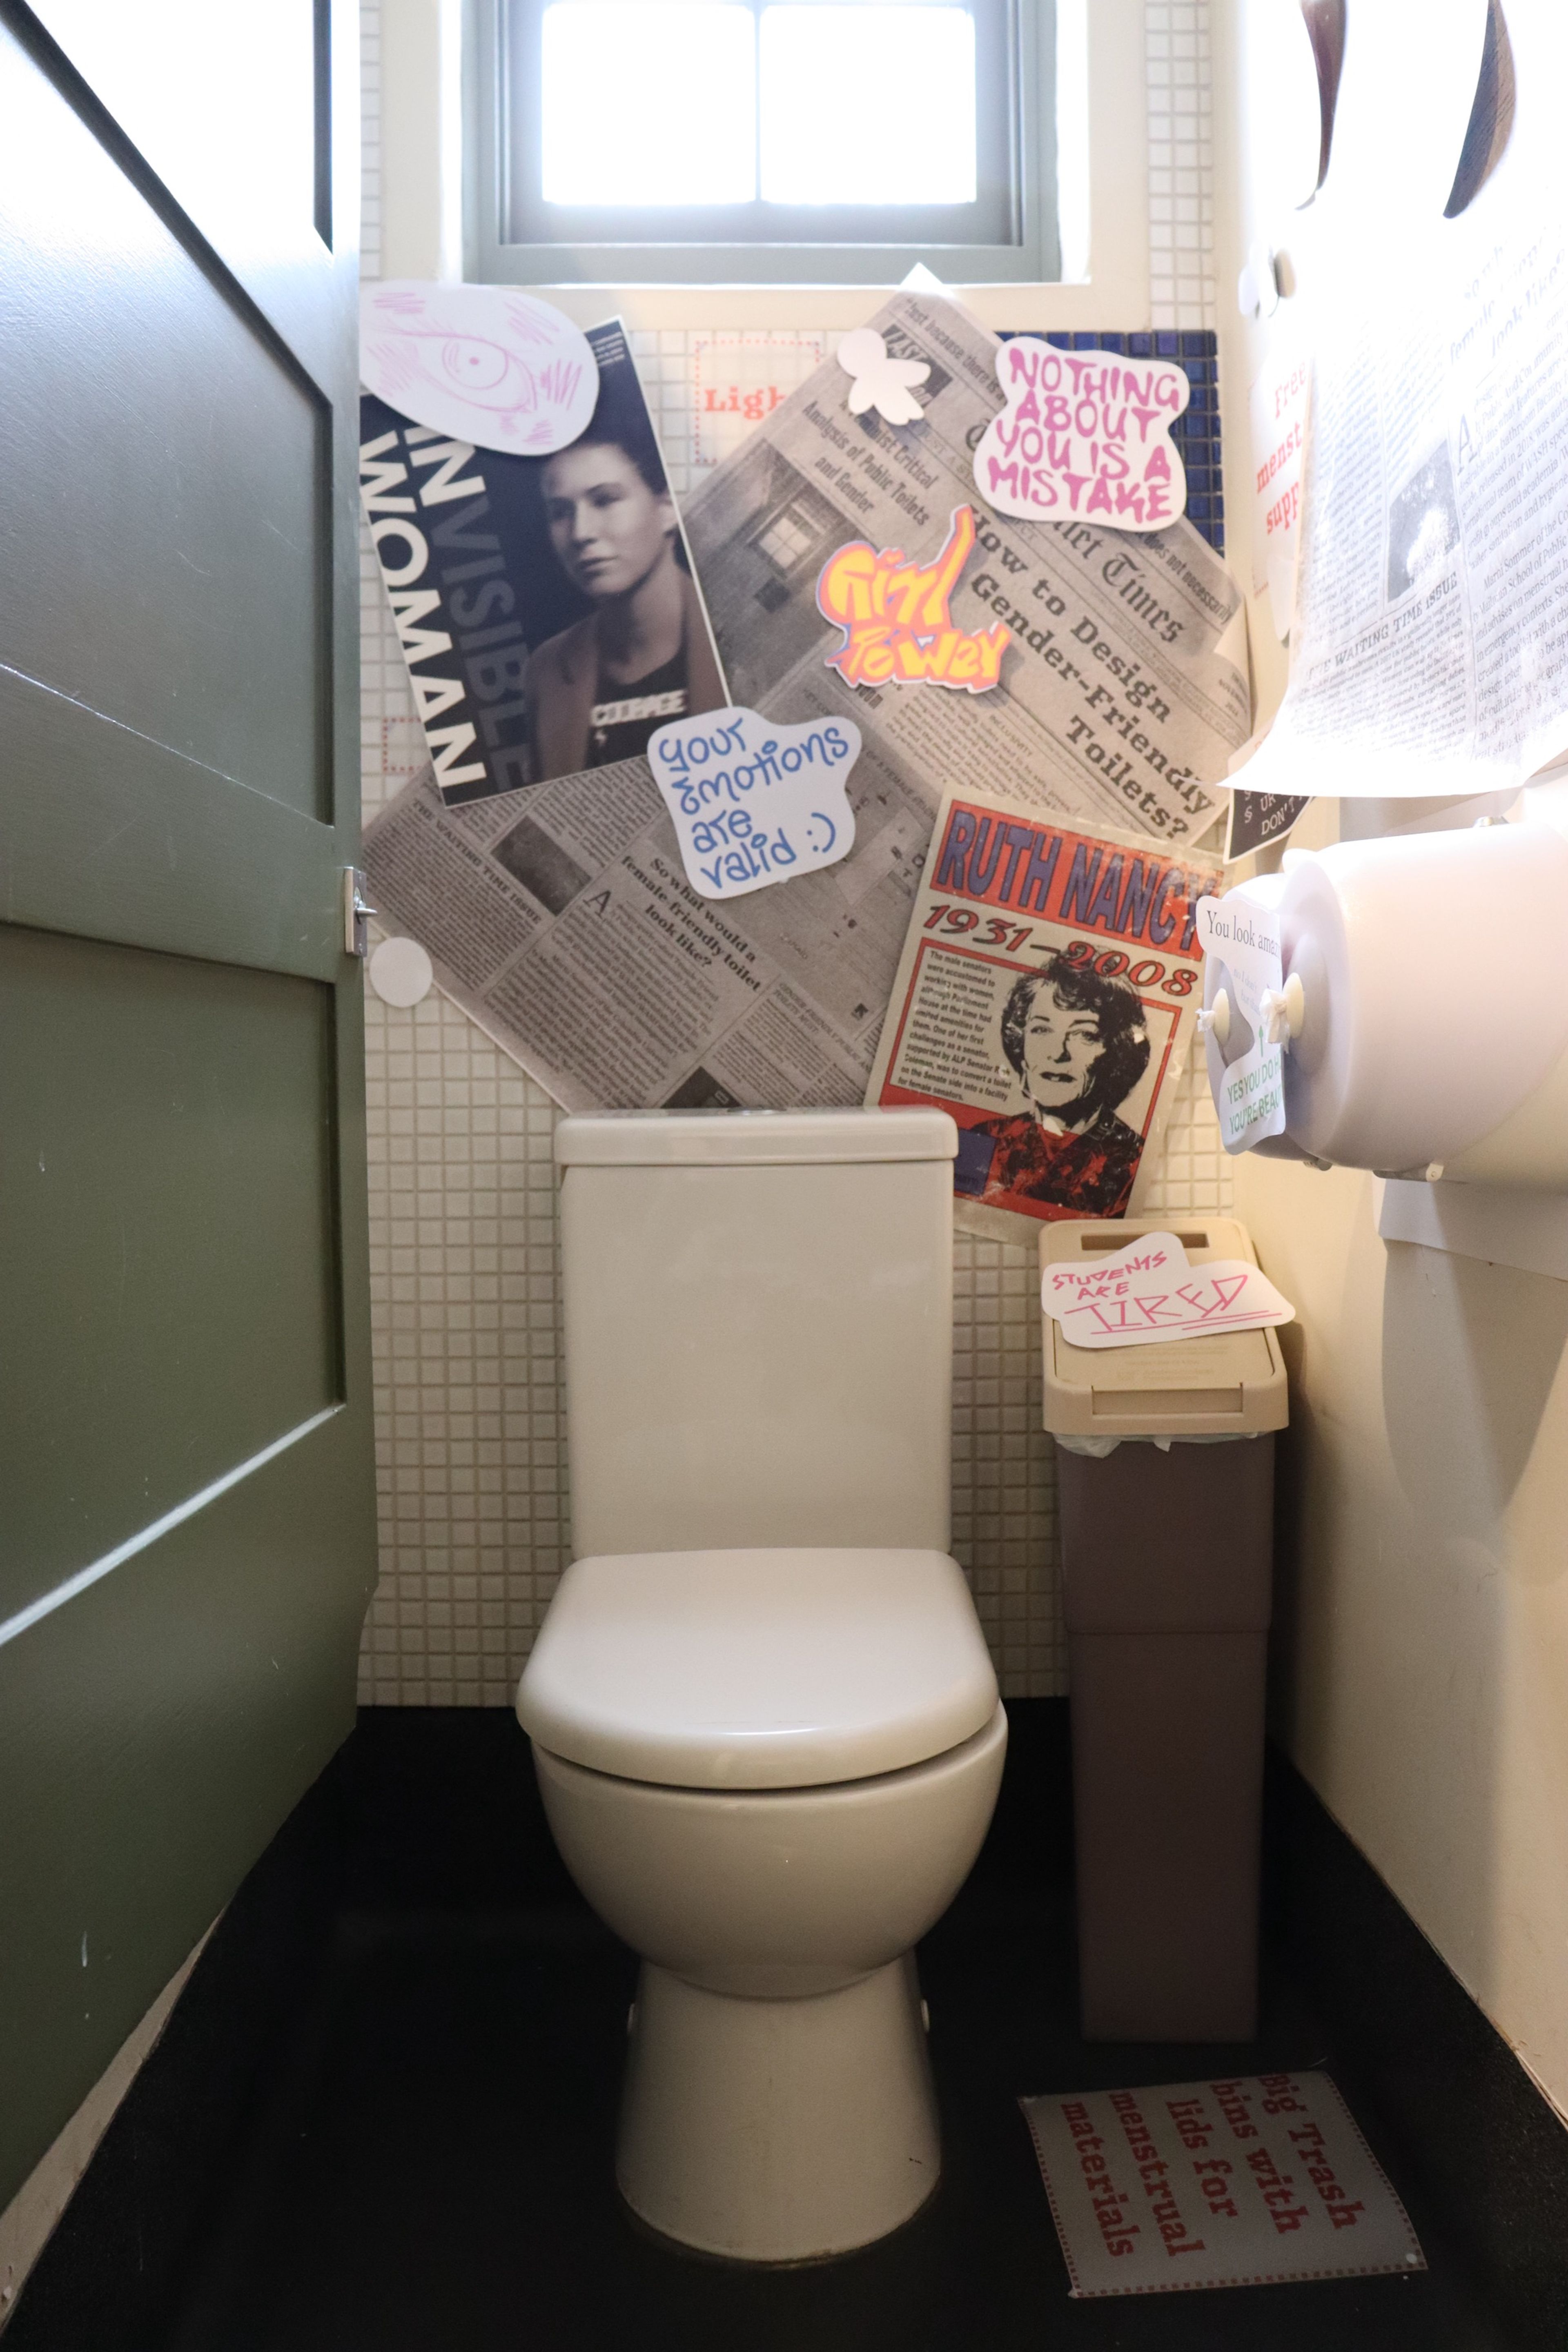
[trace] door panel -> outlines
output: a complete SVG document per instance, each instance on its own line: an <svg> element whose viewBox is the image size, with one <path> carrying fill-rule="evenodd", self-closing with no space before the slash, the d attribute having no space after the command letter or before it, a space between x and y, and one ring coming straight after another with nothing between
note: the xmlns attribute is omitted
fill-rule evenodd
<svg viewBox="0 0 1568 2352"><path fill-rule="evenodd" d="M230 1493L0 1649L0 2189L8 2196L71 2114L349 1727L363 1594L343 1578L342 1560L363 1543L358 1447L342 1412Z"/></svg>
<svg viewBox="0 0 1568 2352"><path fill-rule="evenodd" d="M324 319L300 270L321 261L322 247L356 247L359 198L356 120L358 64L358 19L327 0L266 0L265 7L246 8L230 0L159 0L152 6L118 0L40 0L30 17L58 44L61 64L81 79L86 97L133 149L316 375L324 373L336 322Z"/></svg>
<svg viewBox="0 0 1568 2352"><path fill-rule="evenodd" d="M5 480L48 480L56 493L47 504L7 499L0 509L0 639L7 666L207 767L314 816L328 816L330 653L322 543L331 491L330 407L226 273L207 269L12 39L0 41L0 239L8 256L4 298L7 398L0 409L0 463Z"/></svg>
<svg viewBox="0 0 1568 2352"><path fill-rule="evenodd" d="M342 966L342 864L351 860L336 830L301 816L5 668L0 656L0 746L4 746L4 788L0 790L0 919L163 950L337 979ZM349 678L346 716L352 727L357 700Z"/></svg>
<svg viewBox="0 0 1568 2352"><path fill-rule="evenodd" d="M375 1537L366 1264L361 967L343 952L342 876L358 856L356 257L355 11L341 0L279 0L258 12L192 0L59 0L40 15L0 0L0 2207L352 1726L358 1628L374 1578Z"/></svg>
<svg viewBox="0 0 1568 2352"><path fill-rule="evenodd" d="M5 1312L32 1335L23 1375L0 1411L0 1492L16 1499L0 1519L0 1619L6 1618L342 1397L330 1117L332 1087L331 992L320 982L0 927L0 1099L27 1110L0 1125L0 1184L13 1270Z"/></svg>

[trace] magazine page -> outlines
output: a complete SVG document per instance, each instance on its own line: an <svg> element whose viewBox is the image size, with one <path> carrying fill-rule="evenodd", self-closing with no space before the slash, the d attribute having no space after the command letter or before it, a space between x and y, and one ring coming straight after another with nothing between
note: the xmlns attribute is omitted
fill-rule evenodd
<svg viewBox="0 0 1568 2352"><path fill-rule="evenodd" d="M591 422L576 440L543 457L479 448L415 422L368 392L361 398L361 494L441 797L453 806L575 772L595 771L644 751L651 733L672 719L724 707L728 696L650 415L619 321L589 331L600 386Z"/></svg>
<svg viewBox="0 0 1568 2352"><path fill-rule="evenodd" d="M953 787L944 795L902 953L867 1099L873 1106L928 1105L949 1110L961 1129L953 1184L960 1222L976 1230L1017 1234L1028 1222L1137 1213L1204 995L1196 904L1221 884L1217 857L1172 855L1122 835L1093 835L1043 821L1026 802Z"/></svg>

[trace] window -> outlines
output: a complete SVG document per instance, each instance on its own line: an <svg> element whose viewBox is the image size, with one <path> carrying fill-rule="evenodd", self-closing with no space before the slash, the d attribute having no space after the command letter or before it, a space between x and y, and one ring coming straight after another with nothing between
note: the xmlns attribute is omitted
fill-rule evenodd
<svg viewBox="0 0 1568 2352"><path fill-rule="evenodd" d="M491 281L895 283L919 260L947 279L968 282L1056 277L1051 0L485 0L474 91L478 275Z"/></svg>

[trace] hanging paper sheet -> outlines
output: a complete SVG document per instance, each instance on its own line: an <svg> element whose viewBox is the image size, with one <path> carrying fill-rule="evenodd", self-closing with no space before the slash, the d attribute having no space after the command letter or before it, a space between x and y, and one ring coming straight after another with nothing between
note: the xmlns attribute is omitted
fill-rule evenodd
<svg viewBox="0 0 1568 2352"><path fill-rule="evenodd" d="M1363 9L1348 47L1331 169L1312 210L1318 243L1310 285L1312 364L1289 685L1271 730L1234 781L1255 793L1469 797L1513 789L1568 750L1568 217L1563 204L1561 95L1568 71L1568 16L1556 0L1509 0L1515 116L1501 159L1468 205L1444 217L1487 16L1476 0L1446 0L1440 12ZM1458 60L1457 17L1468 24L1468 69L1440 107L1427 102L1427 85ZM1400 90L1400 140L1388 142L1389 89Z"/></svg>

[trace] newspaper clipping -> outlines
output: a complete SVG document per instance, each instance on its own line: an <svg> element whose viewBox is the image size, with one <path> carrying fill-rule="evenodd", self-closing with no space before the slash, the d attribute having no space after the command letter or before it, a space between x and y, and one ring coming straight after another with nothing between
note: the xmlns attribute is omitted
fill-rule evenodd
<svg viewBox="0 0 1568 2352"><path fill-rule="evenodd" d="M442 986L567 1108L855 1103L863 1099L937 808L948 783L983 793L998 779L1040 818L1141 832L1183 856L1222 815L1229 756L1248 734L1247 681L1221 642L1236 626L1240 598L1219 560L1185 521L1135 539L1081 521L1039 525L995 519L976 494L970 453L998 405L993 335L949 301L901 294L874 321L892 350L930 362L921 421L903 428L847 412L848 376L828 360L688 500L686 531L733 701L787 725L853 719L864 745L848 780L856 846L839 865L718 905L692 890L645 757L633 758L453 809L418 779L368 829L365 852L373 895L388 921L426 944ZM826 560L850 540L932 558L965 504L979 524L975 549L951 597L954 626L976 634L1001 621L1012 631L997 687L984 695L850 684L827 665L843 635L818 609L816 585Z"/></svg>
<svg viewBox="0 0 1568 2352"><path fill-rule="evenodd" d="M1468 208L1401 241L1398 270L1376 242L1356 254L1357 223L1342 220L1343 268L1323 276L1343 288L1320 319L1309 421L1291 680L1270 734L1235 781L1250 791L1387 796L1488 793L1514 788L1568 752L1568 232L1563 202L1559 91L1568 45L1563 10L1538 5L1510 10L1520 110L1500 164Z"/></svg>
<svg viewBox="0 0 1568 2352"><path fill-rule="evenodd" d="M953 1184L964 1223L1016 1234L1019 1219L1110 1218L1134 1211L1188 1050L1203 991L1196 908L1222 875L1217 858L1172 855L1127 836L1092 836L1041 821L1025 803L954 788L944 796L900 962L867 1100L877 1106L933 1105L951 1112L961 1130Z"/></svg>

